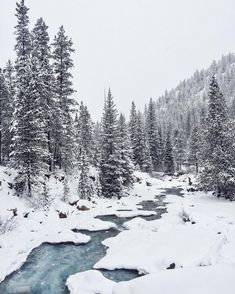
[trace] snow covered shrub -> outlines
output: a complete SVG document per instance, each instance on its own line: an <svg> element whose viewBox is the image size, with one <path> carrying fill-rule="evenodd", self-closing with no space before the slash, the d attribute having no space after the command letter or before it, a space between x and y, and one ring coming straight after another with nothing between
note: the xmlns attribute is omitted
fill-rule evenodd
<svg viewBox="0 0 235 294"><path fill-rule="evenodd" d="M13 230L16 226L16 222L15 218L11 218L9 219L1 220L0 218L0 236L2 233L2 235L8 232Z"/></svg>

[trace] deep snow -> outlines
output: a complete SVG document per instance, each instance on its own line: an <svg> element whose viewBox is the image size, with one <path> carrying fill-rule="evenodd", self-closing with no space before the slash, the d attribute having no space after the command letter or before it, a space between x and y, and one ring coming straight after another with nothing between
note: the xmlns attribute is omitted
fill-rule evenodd
<svg viewBox="0 0 235 294"><path fill-rule="evenodd" d="M2 183L0 190L0 200L2 204L0 208L0 221L3 232L0 236L0 280L4 279L6 275L19 268L26 259L31 250L44 242L55 243L69 241L76 243L84 243L89 241L89 236L79 233L74 233L72 229L100 230L115 227L115 224L98 219L97 216L104 215L115 215L120 217L137 216L123 225L129 230L120 232L117 236L104 240L103 243L108 247L106 256L96 263L95 268L102 268L113 269L118 268L135 269L142 273L149 273L148 275L126 282L115 284L106 280L96 270L77 274L67 280L67 284L72 293L80 293L75 289L84 289L82 293L113 293L117 294L142 293L156 293L156 287L160 293L177 293L199 293L196 284L201 285L200 294L221 293L235 293L233 282L235 258L235 203L215 198L209 193L197 192L191 193L186 191L187 185L187 175L176 178L167 177L156 179L142 173L136 173L141 180L135 184L130 196L120 200L110 199L96 199L92 202L84 201L78 201L79 206L85 205L90 210L82 211L73 206L62 203L58 182L54 190L55 199L49 212L33 212L26 202L11 195L12 191L7 187L13 175L5 175L3 168L0 172ZM164 201L167 203L167 213L157 220L145 220L139 215L151 215L155 213L142 210L139 202L148 200L152 201L160 199L166 188L171 188L172 195L167 195ZM184 191L184 198L174 195L174 187L181 187ZM58 218L58 210L66 213L68 217L64 219ZM13 217L12 209L17 208L17 216ZM23 218L24 212L30 212L27 218ZM71 180L71 186L76 187L75 181ZM152 185L146 186L146 179ZM186 284L178 282L186 279ZM177 269L168 270L169 266ZM77 200L73 193L73 201Z"/></svg>

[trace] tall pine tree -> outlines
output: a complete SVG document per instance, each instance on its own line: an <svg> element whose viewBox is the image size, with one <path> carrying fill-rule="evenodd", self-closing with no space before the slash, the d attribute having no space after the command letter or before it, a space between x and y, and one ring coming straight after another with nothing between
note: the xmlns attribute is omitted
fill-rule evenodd
<svg viewBox="0 0 235 294"><path fill-rule="evenodd" d="M114 197L120 197L123 189L122 184L122 172L120 151L120 147L118 133L118 129L117 112L116 107L114 103L112 95L110 90L109 91L105 103L103 116L102 121L102 140L100 170L100 180L102 188L102 195L109 198Z"/></svg>
<svg viewBox="0 0 235 294"><path fill-rule="evenodd" d="M217 197L224 197L234 199L235 184L234 179L235 178L234 157L233 140L228 117L228 112L224 96L221 92L215 77L213 75L209 89L209 96L208 115L206 119L205 142L206 142L205 149L203 153L203 170L200 176L200 181L203 188L207 190L215 190Z"/></svg>
<svg viewBox="0 0 235 294"><path fill-rule="evenodd" d="M71 80L72 77L71 70L73 66L71 55L74 52L72 40L68 38L65 33L63 26L61 26L58 33L55 37L53 44L53 65L55 77L55 88L57 101L59 104L59 113L57 113L55 125L56 125L56 137L55 139L56 143L56 147L54 152L54 156L59 168L63 167L65 171L69 171L73 168L74 148L74 137L71 132L71 130L73 127L71 114L74 110L76 103L73 97L74 91Z"/></svg>
<svg viewBox="0 0 235 294"><path fill-rule="evenodd" d="M174 165L173 150L171 140L171 131L169 127L168 127L166 140L165 153L165 161L164 159L165 173L169 175L175 174L174 173Z"/></svg>
<svg viewBox="0 0 235 294"><path fill-rule="evenodd" d="M121 113L119 117L118 128L119 134L118 134L120 142L119 141L120 147L120 156L121 162L122 182L124 187L130 188L133 186L134 178L133 176L134 166L132 162L132 156L130 144L130 139L128 129L125 118L124 114Z"/></svg>
<svg viewBox="0 0 235 294"><path fill-rule="evenodd" d="M152 158L153 167L155 171L160 170L161 170L161 165L162 165L161 161L162 159L161 157L159 137L157 125L156 116L155 105L152 98L151 98L148 105L146 123L146 128L148 136L149 145L151 158Z"/></svg>

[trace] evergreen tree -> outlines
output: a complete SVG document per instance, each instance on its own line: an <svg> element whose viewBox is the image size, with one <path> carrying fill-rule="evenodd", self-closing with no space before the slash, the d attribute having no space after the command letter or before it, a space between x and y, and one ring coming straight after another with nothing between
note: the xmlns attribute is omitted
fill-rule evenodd
<svg viewBox="0 0 235 294"><path fill-rule="evenodd" d="M90 199L94 193L93 184L91 179L89 176L89 161L86 154L86 150L84 149L83 148L81 152L80 165L80 172L79 181L78 192L81 199L85 199L90 200Z"/></svg>
<svg viewBox="0 0 235 294"><path fill-rule="evenodd" d="M136 149L138 148L137 144L138 145L136 141L138 140L137 133L137 129L136 131L137 125L137 113L135 103L132 101L131 109L130 114L129 125L130 139L132 150L133 157L133 161L135 165L139 163L136 162L137 156L138 151Z"/></svg>
<svg viewBox="0 0 235 294"><path fill-rule="evenodd" d="M146 131L144 131L143 138L143 157L141 169L144 173L145 172L151 173L153 170L152 158L151 158L149 145L147 137L147 135Z"/></svg>
<svg viewBox="0 0 235 294"><path fill-rule="evenodd" d="M85 106L82 101L79 108L79 114L75 120L76 137L77 151L77 158L79 162L80 160L82 150L85 150L86 153L90 163L92 163L94 154L93 153L93 144L94 146L93 137L93 124L91 120L90 114L86 106Z"/></svg>
<svg viewBox="0 0 235 294"><path fill-rule="evenodd" d="M124 187L131 188L133 185L134 179L133 175L134 167L132 161L132 155L130 145L130 140L128 130L125 119L125 117L121 112L119 119L119 123L118 128L119 134L118 134L120 142L119 141L120 147L120 158L121 162L122 182Z"/></svg>
<svg viewBox="0 0 235 294"><path fill-rule="evenodd" d="M12 165L19 171L16 181L16 189L20 191L25 191L28 196L32 196L32 186L37 185L38 181L36 178L41 171L40 160L44 154L42 154L38 144L41 139L37 137L40 133L41 122L36 119L39 112L37 108L37 103L39 99L36 87L37 81L37 69L35 63L30 59L32 49L30 35L28 27L29 22L28 13L28 9L25 5L23 0L21 0L17 5L16 14L17 18L16 33L16 44L15 49L17 57L15 66L16 70L16 91L15 104L14 123L13 152L13 156Z"/></svg>
<svg viewBox="0 0 235 294"><path fill-rule="evenodd" d="M102 137L101 132L102 134L101 125L98 121L94 126L93 133L93 145L94 143L93 150L93 160L92 164L97 168L99 168L99 166L101 159L101 151Z"/></svg>
<svg viewBox="0 0 235 294"><path fill-rule="evenodd" d="M4 125L2 130L4 139L3 142L3 150L4 162L9 162L10 158L10 154L12 150L11 145L12 147L13 130L12 132L13 115L14 109L15 87L15 82L14 69L12 64L10 60L9 60L6 65L5 69L4 70L5 83L7 88L8 96L6 101L5 99L4 114Z"/></svg>
<svg viewBox="0 0 235 294"><path fill-rule="evenodd" d="M146 128L147 131L149 144L150 152L153 164L154 171L162 169L161 168L161 157L160 150L158 133L157 126L156 118L155 105L152 98L151 98L149 102L147 113Z"/></svg>
<svg viewBox="0 0 235 294"><path fill-rule="evenodd" d="M133 155L134 161L139 169L142 170L143 166L144 158L144 151L145 147L144 136L144 125L142 115L140 111L138 111L136 121L135 137L136 136L134 143L134 151L133 149L134 154Z"/></svg>
<svg viewBox="0 0 235 294"><path fill-rule="evenodd" d="M197 126L195 126L193 130L190 138L189 155L189 159L190 163L194 165L196 170L196 173L198 173L199 164L200 156L200 152L202 145L202 143L200 137L200 128Z"/></svg>
<svg viewBox="0 0 235 294"><path fill-rule="evenodd" d="M37 91L39 92L41 108L42 108L41 118L45 123L44 130L46 134L47 139L48 157L48 163L50 172L54 168L53 164L54 136L53 131L55 127L54 122L56 121L56 117L59 113L58 105L55 99L53 70L51 64L51 55L49 43L49 36L47 32L48 28L42 18L39 18L36 23L34 28L32 32L32 57L37 67L38 75L38 80Z"/></svg>
<svg viewBox="0 0 235 294"><path fill-rule="evenodd" d="M120 197L122 192L122 172L120 154L120 147L118 135L118 129L117 112L116 107L114 103L112 95L110 90L109 91L105 103L103 116L102 121L102 138L100 170L100 180L102 188L102 195L109 198L114 197Z"/></svg>
<svg viewBox="0 0 235 294"><path fill-rule="evenodd" d="M181 129L177 129L174 131L173 138L173 153L176 165L176 171L181 171L183 162L184 161L185 153L186 140L185 139L183 133Z"/></svg>
<svg viewBox="0 0 235 294"><path fill-rule="evenodd" d="M7 120L7 109L9 97L9 93L6 85L5 78L1 69L0 70L0 163L1 165L4 161L4 154L8 153L10 152L5 149L10 147L5 145L7 137L6 133L8 133L9 129L8 131L9 126Z"/></svg>
<svg viewBox="0 0 235 294"><path fill-rule="evenodd" d="M71 39L66 36L63 26L61 26L58 33L55 37L53 45L54 48L53 53L53 64L55 76L55 89L57 101L59 105L59 110L60 110L57 114L55 123L56 127L55 137L56 145L54 152L54 157L58 164L59 168L63 167L66 171L70 171L72 168L71 164L74 157L74 142L71 135L71 120L72 122L71 114L74 110L76 103L73 97L72 97L75 91L73 90L72 85L71 79L72 77L71 70L73 66L73 62L71 56L74 51L72 47L73 44Z"/></svg>
<svg viewBox="0 0 235 294"><path fill-rule="evenodd" d="M174 174L174 165L173 150L171 140L171 133L170 128L168 128L167 133L166 141L165 152L165 159L164 163L165 169L165 173L170 175Z"/></svg>
<svg viewBox="0 0 235 294"><path fill-rule="evenodd" d="M228 117L228 111L224 97L219 88L216 78L213 75L209 89L209 96L208 115L206 121L205 139L206 145L203 154L203 170L200 176L200 182L203 188L207 190L214 190L219 198L221 196L234 199L235 183L234 184L235 169L233 164L234 160L233 140Z"/></svg>

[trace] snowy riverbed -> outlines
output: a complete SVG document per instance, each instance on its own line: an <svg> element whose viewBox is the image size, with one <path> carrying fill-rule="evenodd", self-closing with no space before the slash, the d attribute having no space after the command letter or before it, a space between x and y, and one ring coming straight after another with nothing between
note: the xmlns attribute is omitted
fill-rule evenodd
<svg viewBox="0 0 235 294"><path fill-rule="evenodd" d="M182 286L176 281L187 279L187 285L184 289L185 293L199 293L193 291L196 276L203 276L201 286L204 290L200 293L209 293L216 287L225 293L235 293L235 288L231 286L228 291L225 287L225 283L230 283L230 279L235 273L235 213L235 203L214 198L211 194L199 192L190 193L186 191L187 185L187 177L158 179L152 178L145 174L137 173L140 181L136 183L131 195L120 200L95 199L93 202L79 201L78 206L85 206L88 210L82 211L71 205L66 205L58 200L53 204L49 212L32 212L22 200L12 196L7 187L8 176L4 174L5 180L1 186L0 197L2 205L0 209L0 218L2 223L8 223L6 232L0 235L0 266L0 281L12 272L19 269L26 260L31 251L45 242L53 243L70 242L77 244L83 244L90 241L90 235L80 230L95 231L114 229L119 229L120 233L105 239L101 242L107 247L106 255L95 263L93 268L110 270L119 269L137 270L141 274L149 274L130 281L116 283L107 279L97 270L92 270L78 273L68 278L67 283L71 293L89 293L114 294L138 293L145 294L147 289L149 294L157 288L161 294L163 288L169 294L171 289L178 289L176 293L182 293ZM160 219L154 216L157 212L144 210L140 203L144 201L159 201L166 190L170 189L164 200L167 205L167 213L162 215ZM122 228L118 228L118 224L96 217L105 215L120 218L126 218ZM213 282L222 271L226 277L224 281L213 286ZM184 197L175 196L174 187L183 188ZM63 219L58 217L58 211L66 213L68 217ZM13 217L10 210L17 208L17 216ZM171 280L170 286L166 288L165 282ZM23 214L30 211L26 219ZM164 205L157 208L164 210ZM208 281L207 286L203 286L206 281ZM176 268L168 271L167 268ZM146 186L146 181L150 184ZM233 292L229 292L232 288Z"/></svg>

